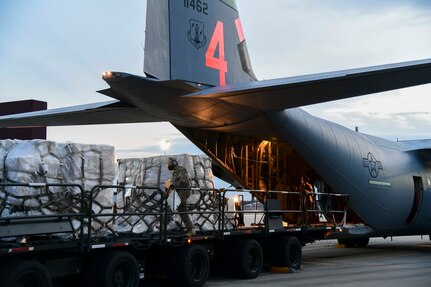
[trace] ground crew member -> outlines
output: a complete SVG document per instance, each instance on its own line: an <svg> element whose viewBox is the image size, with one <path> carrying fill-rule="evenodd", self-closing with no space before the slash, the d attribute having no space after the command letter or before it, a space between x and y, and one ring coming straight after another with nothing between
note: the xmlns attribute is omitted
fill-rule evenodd
<svg viewBox="0 0 431 287"><path fill-rule="evenodd" d="M305 195L308 200L309 207L313 207L313 202L314 202L312 193L314 192L312 185L307 181L309 181L308 177L301 177L301 191L304 197Z"/></svg>
<svg viewBox="0 0 431 287"><path fill-rule="evenodd" d="M313 191L314 193L313 186L307 181L309 181L308 177L301 177L301 193L304 199L305 208L304 210L314 209L313 204ZM307 223L310 224L311 214L306 213L307 221Z"/></svg>
<svg viewBox="0 0 431 287"><path fill-rule="evenodd" d="M185 168L181 166L179 166L177 160L173 158L168 158L168 169L173 171L171 184L168 190L176 190L182 202L178 206L177 210L182 213L179 214L187 229L186 236L191 237L196 235L193 225L188 215L181 212L187 212L187 201L191 193L190 188L189 174Z"/></svg>

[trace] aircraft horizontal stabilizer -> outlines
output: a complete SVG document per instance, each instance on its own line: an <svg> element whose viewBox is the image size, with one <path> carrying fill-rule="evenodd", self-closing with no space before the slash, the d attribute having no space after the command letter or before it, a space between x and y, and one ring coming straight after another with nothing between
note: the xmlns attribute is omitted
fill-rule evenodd
<svg viewBox="0 0 431 287"><path fill-rule="evenodd" d="M177 80L161 81L154 79L118 72L105 72L102 77L111 87L107 89L99 91L101 93L117 100L42 111L11 115L0 117L0 127L19 127L52 126L82 125L97 124L132 123L143 122L159 122L169 120L169 112L164 112L163 106L165 106L167 99L194 92L199 88L185 82Z"/></svg>
<svg viewBox="0 0 431 287"><path fill-rule="evenodd" d="M103 75L103 79L109 84L111 88L99 92L108 96L129 104L133 106L145 108L150 104L155 104L163 102L168 99L177 96L192 93L198 91L199 89L191 84L178 80L173 80L161 81L156 79L129 74L121 72L105 72Z"/></svg>
<svg viewBox="0 0 431 287"><path fill-rule="evenodd" d="M91 124L125 123L144 122L148 122L161 121L159 119L141 112L137 108L126 105L119 101L115 100L111 101L55 109L4 116L0 117L0 127L13 127L48 126L86 125Z"/></svg>
<svg viewBox="0 0 431 287"><path fill-rule="evenodd" d="M216 87L204 90L188 95L186 97L216 98L228 102L264 110L280 110L359 96L418 85L431 83L431 59L421 60L340 71L309 75L292 77Z"/></svg>

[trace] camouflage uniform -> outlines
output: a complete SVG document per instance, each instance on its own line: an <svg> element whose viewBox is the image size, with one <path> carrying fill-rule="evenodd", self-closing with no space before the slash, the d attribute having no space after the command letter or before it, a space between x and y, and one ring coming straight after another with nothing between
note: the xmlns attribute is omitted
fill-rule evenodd
<svg viewBox="0 0 431 287"><path fill-rule="evenodd" d="M186 205L189 197L191 193L190 188L189 175L187 171L184 167L180 166L176 166L173 172L171 189L176 189L177 192L182 202L178 205L177 212L187 212L188 210ZM186 227L188 232L194 230L193 225L188 215L179 213L180 216Z"/></svg>

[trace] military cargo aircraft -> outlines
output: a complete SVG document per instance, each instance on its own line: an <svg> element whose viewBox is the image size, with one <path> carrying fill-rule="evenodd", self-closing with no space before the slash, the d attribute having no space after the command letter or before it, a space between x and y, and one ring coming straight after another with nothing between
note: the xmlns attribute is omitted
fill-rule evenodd
<svg viewBox="0 0 431 287"><path fill-rule="evenodd" d="M51 126L151 122L169 122L215 161L215 174L237 187L249 189L282 190L294 191L301 182L301 177L308 177L318 193L338 192L351 195L350 209L345 221L356 227L340 233L352 243L374 236L389 236L431 233L431 140L403 141L394 142L357 132L311 115L300 108L302 106L348 98L424 84L431 82L431 59L269 80L258 81L253 71L235 0L148 0L147 6L144 77L113 71L103 72L103 78L111 88L98 91L114 99L106 102L0 117L0 127ZM296 205L288 197L280 199L282 207L287 208Z"/></svg>

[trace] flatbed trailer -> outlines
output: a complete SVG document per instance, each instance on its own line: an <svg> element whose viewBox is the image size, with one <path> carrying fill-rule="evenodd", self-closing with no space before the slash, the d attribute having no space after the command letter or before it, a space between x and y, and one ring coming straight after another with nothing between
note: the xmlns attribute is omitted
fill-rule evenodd
<svg viewBox="0 0 431 287"><path fill-rule="evenodd" d="M315 200L312 205L307 199L311 194L304 195L298 192L243 190L212 190L192 189L192 193L202 198L211 199L214 204L209 210L200 210L193 205L189 206L188 216L202 216L203 221L213 219L212 229L198 230L196 236L186 237L182 227L171 228L173 217L180 213L169 207L175 205L175 197L170 197L158 187L115 185L96 185L88 192L78 184L72 185L32 183L28 184L0 184L1 189L18 186L37 189L46 194L53 187L66 187L76 189L76 194L72 200L79 210L57 214L29 214L25 216L8 216L3 213L0 222L0 286L52 286L53 282L61 282L62 278L73 278L85 286L138 286L141 279L155 274L164 276L175 286L203 286L207 280L211 267L224 269L227 274L250 279L259 276L265 260L273 266L294 270L300 270L302 257L302 246L317 240L322 240L344 226L349 203L349 196L340 194L314 194ZM93 201L96 193L104 192L114 197L124 190L133 191L128 204L119 210L114 204L109 212L99 210ZM132 222L139 225L145 218L155 219L145 232L119 230L111 227L119 222ZM158 203L144 213L133 209L143 194L151 190ZM301 208L281 209L277 197L281 194L290 197ZM237 201L229 208L228 199L237 197ZM257 201L252 195L258 193L263 200ZM244 196L252 198L245 203Z"/></svg>

